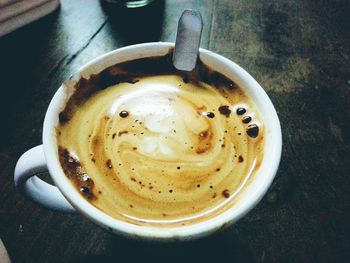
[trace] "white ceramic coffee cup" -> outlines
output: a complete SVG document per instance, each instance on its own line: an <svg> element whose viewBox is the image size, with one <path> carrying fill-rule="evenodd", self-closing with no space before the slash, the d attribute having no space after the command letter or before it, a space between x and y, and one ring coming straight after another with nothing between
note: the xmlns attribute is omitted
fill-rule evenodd
<svg viewBox="0 0 350 263"><path fill-rule="evenodd" d="M135 225L109 216L89 203L75 188L64 173L59 161L55 127L58 123L58 116L67 99L65 83L60 87L51 101L45 116L43 131L43 144L29 150L21 156L16 165L14 178L17 189L31 199L48 208L64 212L73 212L78 211L99 225L113 232L131 237L164 240L180 240L191 239L209 234L235 222L251 210L262 198L271 184L277 171L281 156L282 142L281 130L279 120L273 105L263 89L252 76L239 66L226 58L204 49L200 49L200 58L204 63L225 75L234 81L252 97L261 113L265 127L265 144L263 161L252 182L244 188L238 201L234 206L213 218L191 225L175 227L156 227ZM88 78L91 74L95 74L110 66L121 62L148 57L166 55L174 44L157 42L134 45L118 49L96 58L79 70L78 76ZM36 174L48 170L56 186L51 185L39 179Z"/></svg>

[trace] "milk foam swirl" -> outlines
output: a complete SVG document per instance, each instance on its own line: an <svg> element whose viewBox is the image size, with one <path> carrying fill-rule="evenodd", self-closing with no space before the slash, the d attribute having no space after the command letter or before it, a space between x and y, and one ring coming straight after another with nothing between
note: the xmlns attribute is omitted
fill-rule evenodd
<svg viewBox="0 0 350 263"><path fill-rule="evenodd" d="M212 86L202 82L195 83L185 83L179 75L142 76L136 83L120 83L95 93L84 103L76 109L70 121L58 128L59 132L58 140L60 145L76 156L85 172L94 182L94 195L98 197L90 202L113 217L122 217L134 222L170 222L191 220L205 216L225 206L234 199L257 167L262 157L263 135L251 139L246 132L247 124L242 122L242 116L235 114L236 108L244 106L255 124L259 125L261 135L262 124L254 105L239 88L232 90ZM219 109L223 106L230 110L230 114L222 114Z"/></svg>

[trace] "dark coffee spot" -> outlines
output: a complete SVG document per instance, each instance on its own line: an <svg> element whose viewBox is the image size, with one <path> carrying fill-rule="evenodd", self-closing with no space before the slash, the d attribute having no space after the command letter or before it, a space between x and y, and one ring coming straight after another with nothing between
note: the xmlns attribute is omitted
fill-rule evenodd
<svg viewBox="0 0 350 263"><path fill-rule="evenodd" d="M246 124L249 124L247 123L251 122L252 118L249 116L245 116L244 118L243 116L242 122Z"/></svg>
<svg viewBox="0 0 350 263"><path fill-rule="evenodd" d="M256 138L258 136L259 132L259 127L255 124L252 124L248 125L248 127L246 131L248 135L249 136L253 138Z"/></svg>
<svg viewBox="0 0 350 263"><path fill-rule="evenodd" d="M213 199L216 198L217 194L215 192L212 196Z"/></svg>
<svg viewBox="0 0 350 263"><path fill-rule="evenodd" d="M149 186L150 191L152 188L153 190L153 186Z"/></svg>
<svg viewBox="0 0 350 263"><path fill-rule="evenodd" d="M129 178L132 180L130 181L136 182L136 179L133 177Z"/></svg>
<svg viewBox="0 0 350 263"><path fill-rule="evenodd" d="M241 132L238 132L240 133L236 133L239 135L241 135Z"/></svg>
<svg viewBox="0 0 350 263"><path fill-rule="evenodd" d="M235 83L231 82L230 84L229 82L228 89L231 90L232 90L236 88L237 86Z"/></svg>
<svg viewBox="0 0 350 263"><path fill-rule="evenodd" d="M214 118L215 116L216 115L212 112L207 112L207 114L206 114L208 118Z"/></svg>
<svg viewBox="0 0 350 263"><path fill-rule="evenodd" d="M170 188L169 193L172 193L174 191L171 189Z"/></svg>
<svg viewBox="0 0 350 263"><path fill-rule="evenodd" d="M100 194L102 194L102 191L100 190L97 192Z"/></svg>
<svg viewBox="0 0 350 263"><path fill-rule="evenodd" d="M229 195L229 191L230 190L226 189L222 191L222 195L226 198L229 198L230 194Z"/></svg>
<svg viewBox="0 0 350 263"><path fill-rule="evenodd" d="M84 186L80 188L80 192L84 194L86 194L90 193L90 189L87 187Z"/></svg>
<svg viewBox="0 0 350 263"><path fill-rule="evenodd" d="M182 168L179 166L176 168L179 170Z"/></svg>
<svg viewBox="0 0 350 263"><path fill-rule="evenodd" d="M96 162L95 158L91 158L91 161L95 163Z"/></svg>
<svg viewBox="0 0 350 263"><path fill-rule="evenodd" d="M71 156L68 157L68 162L70 163L74 163L75 161L75 159Z"/></svg>
<svg viewBox="0 0 350 263"><path fill-rule="evenodd" d="M133 147L133 150L137 150L137 147Z"/></svg>
<svg viewBox="0 0 350 263"><path fill-rule="evenodd" d="M211 190L213 187L211 184L210 186Z"/></svg>
<svg viewBox="0 0 350 263"><path fill-rule="evenodd" d="M241 164L244 160L244 158L240 155L239 154L238 160Z"/></svg>
<svg viewBox="0 0 350 263"><path fill-rule="evenodd" d="M229 117L231 113L231 109L230 111L229 106L220 106L219 109L218 109L221 114L227 116L225 117Z"/></svg>
<svg viewBox="0 0 350 263"><path fill-rule="evenodd" d="M225 148L225 144L222 144L221 147L224 148Z"/></svg>
<svg viewBox="0 0 350 263"><path fill-rule="evenodd" d="M206 130L207 131L203 131L199 133L199 137L202 138L206 138L208 135L208 131Z"/></svg>
<svg viewBox="0 0 350 263"><path fill-rule="evenodd" d="M197 188L200 188L200 184L197 184Z"/></svg>
<svg viewBox="0 0 350 263"><path fill-rule="evenodd" d="M68 116L65 112L61 112L60 114L59 112L59 122L60 124L64 124L68 122L69 121L69 117Z"/></svg>
<svg viewBox="0 0 350 263"><path fill-rule="evenodd" d="M119 137L124 134L127 134L129 132L127 131L122 131L118 133L118 137Z"/></svg>
<svg viewBox="0 0 350 263"><path fill-rule="evenodd" d="M124 110L120 112L119 115L121 118L125 118L130 114L126 111Z"/></svg>
<svg viewBox="0 0 350 263"><path fill-rule="evenodd" d="M246 113L246 109L241 107L239 107L238 109L237 107L236 114L238 115L242 115Z"/></svg>
<svg viewBox="0 0 350 263"><path fill-rule="evenodd" d="M115 132L112 136L112 140L113 139L116 137L116 133Z"/></svg>
<svg viewBox="0 0 350 263"><path fill-rule="evenodd" d="M221 170L222 169L218 168L216 170L217 172Z"/></svg>
<svg viewBox="0 0 350 263"><path fill-rule="evenodd" d="M106 165L110 170L112 167L112 163L110 159L106 161Z"/></svg>
<svg viewBox="0 0 350 263"><path fill-rule="evenodd" d="M133 205L131 204L128 205L130 206L128 207L133 208Z"/></svg>

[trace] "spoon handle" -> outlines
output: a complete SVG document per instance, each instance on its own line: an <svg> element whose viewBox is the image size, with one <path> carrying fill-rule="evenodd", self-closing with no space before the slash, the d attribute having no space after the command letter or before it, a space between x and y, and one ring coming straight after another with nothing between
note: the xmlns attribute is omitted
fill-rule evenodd
<svg viewBox="0 0 350 263"><path fill-rule="evenodd" d="M173 64L176 69L183 71L191 71L195 68L198 56L199 49L203 25L202 18L200 12L193 10L184 10L179 20L178 25L175 47L173 58Z"/></svg>

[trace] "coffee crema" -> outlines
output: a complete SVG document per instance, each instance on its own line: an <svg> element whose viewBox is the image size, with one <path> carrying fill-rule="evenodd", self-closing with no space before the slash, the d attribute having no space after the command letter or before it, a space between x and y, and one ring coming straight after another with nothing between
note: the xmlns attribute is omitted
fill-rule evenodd
<svg viewBox="0 0 350 263"><path fill-rule="evenodd" d="M224 211L233 205L239 197L239 194L258 169L263 158L264 138L263 123L256 106L249 96L231 80L209 68L200 61L192 74L185 74L174 69L171 62L172 52L165 56L140 59L114 65L87 79L82 78L69 89L72 94L59 116L59 122L57 129L58 152L61 165L65 173L80 192L91 204L113 217L135 224L168 225L185 225L205 220Z"/></svg>

